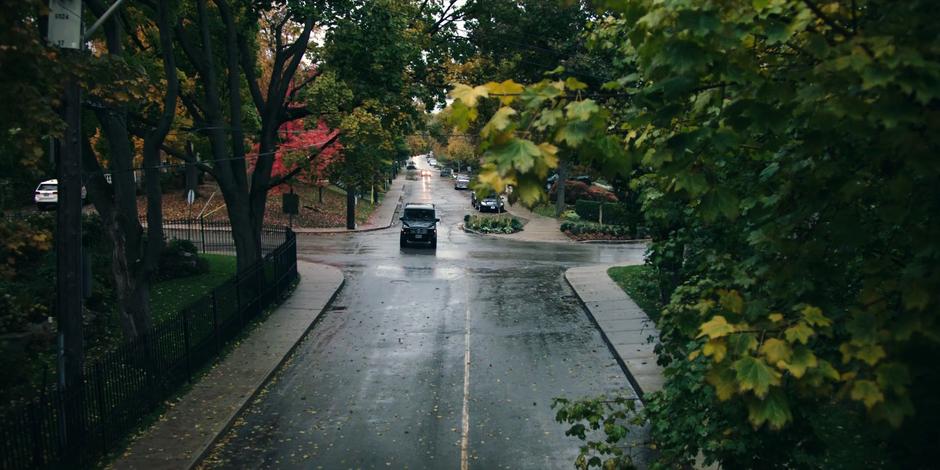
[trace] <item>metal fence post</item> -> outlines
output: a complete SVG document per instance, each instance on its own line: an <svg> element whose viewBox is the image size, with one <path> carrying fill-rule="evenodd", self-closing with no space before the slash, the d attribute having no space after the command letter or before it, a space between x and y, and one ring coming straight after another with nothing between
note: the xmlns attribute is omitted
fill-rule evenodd
<svg viewBox="0 0 940 470"><path fill-rule="evenodd" d="M235 286L236 296L237 313L239 321L242 325L244 324L243 319L242 311L241 288L240 282L241 278L241 273L236 273L234 282Z"/></svg>
<svg viewBox="0 0 940 470"><path fill-rule="evenodd" d="M192 376L190 342L189 320L188 316L189 310L185 308L182 312L183 322L184 344L186 359L186 363L187 383L191 382Z"/></svg>
<svg viewBox="0 0 940 470"><path fill-rule="evenodd" d="M211 292L212 306L212 312L213 332L215 340L216 346L216 353L218 354L221 350L221 333L219 329L218 318L218 307L216 295L216 288Z"/></svg>
<svg viewBox="0 0 940 470"><path fill-rule="evenodd" d="M30 402L27 411L30 424L30 428L32 441L32 453L33 465L36 469L42 466L42 447L41 427L39 414L37 410L37 402Z"/></svg>
<svg viewBox="0 0 940 470"><path fill-rule="evenodd" d="M107 424L106 415L107 411L104 401L104 381L100 363L95 363L94 368L96 399L98 406L98 424L100 427L102 454L107 454L108 447L107 444Z"/></svg>
<svg viewBox="0 0 940 470"><path fill-rule="evenodd" d="M200 230L202 245L202 251L204 254L207 252L206 247L206 239L204 218L199 218L200 224Z"/></svg>

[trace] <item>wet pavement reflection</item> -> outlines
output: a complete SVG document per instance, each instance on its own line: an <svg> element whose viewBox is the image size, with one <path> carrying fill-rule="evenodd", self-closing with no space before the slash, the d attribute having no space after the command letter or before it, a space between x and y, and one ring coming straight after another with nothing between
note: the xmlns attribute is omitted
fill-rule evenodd
<svg viewBox="0 0 940 470"><path fill-rule="evenodd" d="M271 381L245 411L203 464L207 467L264 468L456 468L571 468L580 442L564 435L565 426L554 421L552 397L580 397L621 392L632 396L630 384L562 276L566 268L580 265L641 260L642 246L529 243L468 234L457 228L471 208L467 192L453 190L451 178L433 176L406 183L405 201L436 203L440 221L438 250L398 248L398 224L384 231L338 235L305 235L299 237L300 258L341 267L347 279L342 291Z"/></svg>

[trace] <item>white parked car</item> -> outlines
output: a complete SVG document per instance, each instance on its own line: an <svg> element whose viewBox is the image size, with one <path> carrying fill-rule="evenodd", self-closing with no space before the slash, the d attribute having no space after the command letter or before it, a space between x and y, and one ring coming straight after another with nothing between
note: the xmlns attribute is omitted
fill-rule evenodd
<svg viewBox="0 0 940 470"><path fill-rule="evenodd" d="M52 179L41 182L35 190L34 200L39 210L46 210L55 207L58 201L58 186L57 179ZM86 188L83 186L81 190L81 196L83 201L86 199Z"/></svg>

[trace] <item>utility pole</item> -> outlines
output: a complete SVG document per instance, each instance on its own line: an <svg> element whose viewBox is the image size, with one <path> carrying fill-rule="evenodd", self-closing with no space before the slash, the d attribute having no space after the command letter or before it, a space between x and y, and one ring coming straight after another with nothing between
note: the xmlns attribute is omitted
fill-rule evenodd
<svg viewBox="0 0 940 470"><path fill-rule="evenodd" d="M81 380L83 362L82 309L83 286L81 217L82 195L81 160L81 90L76 76L70 72L65 78L63 115L66 125L64 138L59 141L56 163L57 186L57 222L55 240L57 271L56 311L58 323L57 382L60 390L69 390ZM47 36L49 43L62 49L63 56L75 56L81 53L83 41L81 12L82 0L51 0Z"/></svg>
<svg viewBox="0 0 940 470"><path fill-rule="evenodd" d="M82 242L81 224L82 210L81 146L80 141L81 117L81 89L74 76L70 76L65 88L64 116L67 126L64 137L59 146L57 169L58 188L56 246L57 272L57 304L59 355L58 359L60 388L67 390L80 383L83 365L82 317L83 310L82 299L83 295Z"/></svg>
<svg viewBox="0 0 940 470"><path fill-rule="evenodd" d="M82 203L83 183L81 171L81 87L77 76L70 71L64 78L63 118L66 124L64 138L59 142L56 162L57 188L57 207L55 240L56 260L56 311L58 328L57 345L57 384L63 399L59 427L68 462L80 454L83 435L81 414L74 412L82 407L68 407L66 403L83 404L82 385L84 364L83 313L84 274L82 248ZM86 38L117 10L123 0L116 0L87 32L83 32L82 11L82 0L50 0L47 39L51 45L61 48L64 57L74 56L81 61Z"/></svg>

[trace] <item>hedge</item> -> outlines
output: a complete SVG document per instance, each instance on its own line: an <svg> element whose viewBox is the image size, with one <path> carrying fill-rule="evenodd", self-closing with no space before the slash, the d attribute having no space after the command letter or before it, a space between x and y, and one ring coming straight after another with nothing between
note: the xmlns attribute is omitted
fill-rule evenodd
<svg viewBox="0 0 940 470"><path fill-rule="evenodd" d="M617 237L628 238L632 238L629 227L618 225L610 225L587 222L563 222L560 228L562 232L569 232L573 235L590 234L596 234L596 233L609 235Z"/></svg>
<svg viewBox="0 0 940 470"><path fill-rule="evenodd" d="M630 213L624 205L619 203L602 202L586 200L578 200L575 204L575 211L583 220L588 221L599 222L599 212L601 207L603 207L603 223L613 225L630 225Z"/></svg>

